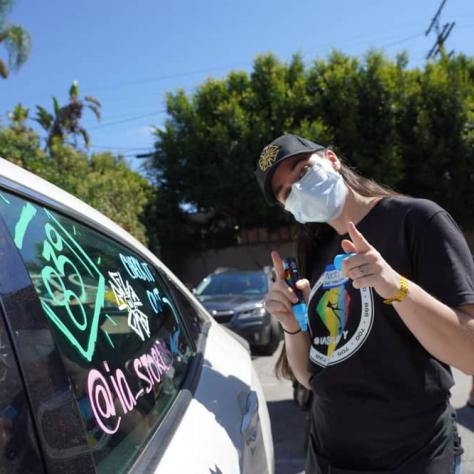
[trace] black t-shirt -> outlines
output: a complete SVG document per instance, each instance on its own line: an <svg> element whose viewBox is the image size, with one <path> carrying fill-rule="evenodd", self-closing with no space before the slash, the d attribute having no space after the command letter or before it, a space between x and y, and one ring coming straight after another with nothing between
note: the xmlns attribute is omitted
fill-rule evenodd
<svg viewBox="0 0 474 474"><path fill-rule="evenodd" d="M454 426L448 392L453 383L450 368L426 351L408 329L391 305L386 305L372 288L354 289L351 282L331 265L336 254L343 253L341 242L347 235L337 236L320 247L317 261L313 262L311 279L312 289L308 309L311 340L310 359L311 384L314 396L310 448L307 463L307 473L346 472L399 472L405 474L445 474L450 472L453 455ZM449 214L433 202L405 197L391 197L380 200L357 226L359 230L380 253L390 266L442 302L451 307L474 303L474 264L468 247L458 227Z"/></svg>

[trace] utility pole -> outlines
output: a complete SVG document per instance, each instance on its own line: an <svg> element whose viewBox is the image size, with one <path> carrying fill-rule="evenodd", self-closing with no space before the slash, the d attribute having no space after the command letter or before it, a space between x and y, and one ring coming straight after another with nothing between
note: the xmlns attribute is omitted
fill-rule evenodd
<svg viewBox="0 0 474 474"><path fill-rule="evenodd" d="M426 57L427 60L435 57L441 52L444 47L445 42L452 30L455 25L455 22L449 22L445 24L441 27L440 22L440 18L441 12L447 0L442 0L442 2L431 22L431 23L425 34L426 37L431 31L435 30L436 34L436 41ZM452 49L448 56L452 55L454 51Z"/></svg>

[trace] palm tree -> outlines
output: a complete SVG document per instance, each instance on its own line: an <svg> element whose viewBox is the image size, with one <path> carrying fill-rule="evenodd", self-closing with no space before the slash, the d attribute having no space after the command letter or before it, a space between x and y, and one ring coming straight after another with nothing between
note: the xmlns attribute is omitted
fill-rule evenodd
<svg viewBox="0 0 474 474"><path fill-rule="evenodd" d="M82 136L85 146L89 147L90 139L88 132L81 126L81 122L84 106L92 111L98 120L100 120L100 109L101 105L99 101L93 97L87 95L82 101L79 97L79 87L77 81L74 81L69 90L69 103L61 107L57 98L53 97L53 113L48 112L44 107L36 106L37 110L37 115L34 120L40 124L48 133L46 145L46 149L51 148L54 139L58 139L63 143L71 136L73 137L74 145L77 146L77 137Z"/></svg>
<svg viewBox="0 0 474 474"><path fill-rule="evenodd" d="M26 61L30 54L32 45L31 38L28 32L18 25L11 25L6 22L6 17L11 10L15 0L0 0L0 43L4 46L7 51L8 57L8 65L0 58L0 74L3 78L7 78L10 70L18 70Z"/></svg>
<svg viewBox="0 0 474 474"><path fill-rule="evenodd" d="M26 127L25 123L28 118L29 114L29 109L24 107L21 103L17 103L11 112L8 113L8 116L11 122L13 128L19 129L23 129Z"/></svg>

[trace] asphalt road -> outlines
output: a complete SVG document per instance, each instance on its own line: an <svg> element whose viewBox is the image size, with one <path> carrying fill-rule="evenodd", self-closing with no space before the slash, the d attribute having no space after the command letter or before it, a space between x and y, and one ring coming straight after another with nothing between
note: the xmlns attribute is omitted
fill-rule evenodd
<svg viewBox="0 0 474 474"><path fill-rule="evenodd" d="M283 380L279 381L274 375L274 367L280 348L270 357L254 357L254 364L259 375L267 402L271 420L275 454L276 474L304 474L304 431L306 412L302 411L293 401L293 396L291 383ZM452 390L452 403L457 412L459 432L462 438L462 443L465 451L462 463L462 474L474 474L474 409L465 406L470 387L471 378L454 369L453 373L456 383Z"/></svg>
<svg viewBox="0 0 474 474"><path fill-rule="evenodd" d="M293 401L293 392L291 382L284 380L278 380L274 375L274 368L277 357L280 352L279 347L271 357L254 357L254 365L259 376L266 399L271 420L275 455L275 474L299 474L304 472L304 431L306 412L301 410Z"/></svg>

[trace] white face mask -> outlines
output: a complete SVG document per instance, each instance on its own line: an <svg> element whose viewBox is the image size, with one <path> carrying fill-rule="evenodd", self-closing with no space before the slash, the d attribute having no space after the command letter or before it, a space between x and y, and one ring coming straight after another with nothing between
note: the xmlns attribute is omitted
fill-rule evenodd
<svg viewBox="0 0 474 474"><path fill-rule="evenodd" d="M347 188L341 175L334 170L329 161L319 161L311 166L303 177L298 181L292 184L291 191L285 203L285 209L291 212L297 221L301 223L314 222L328 222L338 217L342 211L347 193Z"/></svg>

